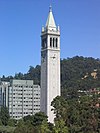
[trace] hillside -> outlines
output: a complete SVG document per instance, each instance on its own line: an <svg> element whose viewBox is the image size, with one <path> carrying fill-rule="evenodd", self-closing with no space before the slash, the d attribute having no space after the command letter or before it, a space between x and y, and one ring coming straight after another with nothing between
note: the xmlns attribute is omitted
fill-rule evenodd
<svg viewBox="0 0 100 133"><path fill-rule="evenodd" d="M76 56L72 58L62 59L61 60L61 82L62 94L65 98L70 92L73 95L77 95L77 90L88 90L88 89L100 87L100 59L95 59L91 57L88 57ZM35 67L30 66L29 70L26 74L22 74L21 72L15 75L14 77L10 76L6 77L4 75L1 79L1 80L8 81L11 79L33 79L35 84L40 84L40 69L42 68L38 65Z"/></svg>
<svg viewBox="0 0 100 133"><path fill-rule="evenodd" d="M95 88L100 87L100 61L99 59L95 59L91 57L83 57L76 56L72 58L69 58L61 60L61 82L62 90L62 94L65 98L67 95L71 95L76 96L77 94L77 90L88 90L92 88Z"/></svg>

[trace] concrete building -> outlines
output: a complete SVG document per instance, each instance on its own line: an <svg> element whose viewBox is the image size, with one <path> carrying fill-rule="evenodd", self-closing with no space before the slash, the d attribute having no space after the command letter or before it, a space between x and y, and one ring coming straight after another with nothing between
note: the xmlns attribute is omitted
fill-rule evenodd
<svg viewBox="0 0 100 133"><path fill-rule="evenodd" d="M52 8L50 7L48 18L45 27L42 27L41 40L42 41L41 45L41 92L40 109L43 113L44 111L48 117L48 121L52 123L54 122L54 116L55 118L53 111L51 111L52 107L51 108L51 103L56 96L60 95L60 30L59 26L56 26L52 11Z"/></svg>
<svg viewBox="0 0 100 133"><path fill-rule="evenodd" d="M12 80L11 84L9 88L9 112L11 117L17 119L19 119L25 116L30 115L34 115L35 113L40 111L40 86L36 85L34 85L32 80Z"/></svg>
<svg viewBox="0 0 100 133"><path fill-rule="evenodd" d="M10 83L8 82L1 82L0 80L0 106L3 106L1 105L8 107L8 90Z"/></svg>
<svg viewBox="0 0 100 133"><path fill-rule="evenodd" d="M2 82L2 93L0 93L1 95L0 94L1 105L3 105L7 107L8 107L10 115L10 117L15 119L19 119L25 116L29 115L33 115L38 112L40 111L40 86L38 85L34 85L33 80L13 80L9 83L10 82L6 83ZM5 87L6 85L6 89Z"/></svg>

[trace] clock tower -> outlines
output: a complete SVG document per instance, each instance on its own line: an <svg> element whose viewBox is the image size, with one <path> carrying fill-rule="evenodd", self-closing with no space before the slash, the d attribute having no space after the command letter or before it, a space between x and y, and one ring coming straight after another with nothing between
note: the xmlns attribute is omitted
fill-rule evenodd
<svg viewBox="0 0 100 133"><path fill-rule="evenodd" d="M51 111L52 108L51 103L55 97L60 95L60 30L59 26L56 26L52 11L52 9L50 6L49 13L45 27L42 27L41 40L41 93L40 106L40 110L45 113L48 117L48 121L52 123L54 122L54 118L55 116L53 112L54 111Z"/></svg>

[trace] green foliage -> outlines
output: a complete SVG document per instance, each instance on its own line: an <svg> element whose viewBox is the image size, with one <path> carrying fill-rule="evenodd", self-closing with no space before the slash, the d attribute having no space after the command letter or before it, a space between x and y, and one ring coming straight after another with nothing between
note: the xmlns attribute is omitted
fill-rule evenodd
<svg viewBox="0 0 100 133"><path fill-rule="evenodd" d="M18 124L15 130L14 129L14 133L27 133L28 130L26 125L25 125L23 120L19 120Z"/></svg>
<svg viewBox="0 0 100 133"><path fill-rule="evenodd" d="M19 73L15 74L14 79L22 79L25 80L23 79L28 80L34 80L35 85L36 84L39 84L40 86L40 66L38 65L35 67L30 66L29 71L25 74Z"/></svg>
<svg viewBox="0 0 100 133"><path fill-rule="evenodd" d="M2 124L6 126L8 123L9 118L10 118L8 109L9 108L2 106L0 110L0 119Z"/></svg>
<svg viewBox="0 0 100 133"><path fill-rule="evenodd" d="M47 116L42 112L38 112L40 113L36 113L34 116L32 124L34 126L41 125L44 121L47 122Z"/></svg>
<svg viewBox="0 0 100 133"><path fill-rule="evenodd" d="M53 133L68 133L68 127L66 126L64 121L62 121L64 120L60 118L60 119L55 120L55 124L53 129Z"/></svg>
<svg viewBox="0 0 100 133"><path fill-rule="evenodd" d="M92 88L99 87L100 85L100 61L99 59L95 59L91 57L85 57L79 56L81 57L78 56L71 58L69 58L61 60L61 80L62 92L62 96L66 98L69 97L73 98L77 98L78 97L77 90L87 90ZM97 73L97 77L96 79L91 76L91 73L94 72L95 69ZM88 76L85 78L83 77Z"/></svg>
<svg viewBox="0 0 100 133"><path fill-rule="evenodd" d="M0 126L0 133L13 133L15 129L15 127L7 126Z"/></svg>
<svg viewBox="0 0 100 133"><path fill-rule="evenodd" d="M37 67L32 67L31 65L27 73L26 74L20 73L22 72L16 73L14 77L12 76L5 77L4 74L1 79L3 81L8 81L8 83L11 79L15 79L28 80L34 80L35 85L36 84L39 84L40 86L40 69L41 69L40 65L35 66Z"/></svg>
<svg viewBox="0 0 100 133"><path fill-rule="evenodd" d="M3 125L1 119L0 120L0 126L2 126Z"/></svg>
<svg viewBox="0 0 100 133"><path fill-rule="evenodd" d="M46 121L43 121L40 126L36 126L37 129L36 132L41 133L52 133L52 131L50 131L48 124Z"/></svg>
<svg viewBox="0 0 100 133"><path fill-rule="evenodd" d="M54 125L53 132L56 133L68 133L68 128L65 124L65 123L68 118L67 117L68 105L67 101L64 100L66 99L62 98L64 97L58 96L56 98L55 97L51 103L52 108L53 106L52 111L54 111L54 113L56 116L54 120L55 125L54 123Z"/></svg>
<svg viewBox="0 0 100 133"><path fill-rule="evenodd" d="M83 96L78 99L68 99L66 102L62 97L58 96L53 100L51 104L53 107L54 112L56 115L56 117L54 121L55 123L52 131L55 133L62 133L66 132L71 133L99 133L100 127L100 107L98 108L96 107L96 103L98 103L98 96L94 95L93 97L88 96L84 95L86 96Z"/></svg>
<svg viewBox="0 0 100 133"><path fill-rule="evenodd" d="M8 121L8 125L12 127L16 126L17 124L17 120L13 119L9 119Z"/></svg>
<svg viewBox="0 0 100 133"><path fill-rule="evenodd" d="M42 112L38 112L40 113L37 113L33 116L26 116L23 118L24 119L19 121L17 126L14 132L15 133L50 133L49 126L47 122L47 116Z"/></svg>
<svg viewBox="0 0 100 133"><path fill-rule="evenodd" d="M47 116L42 112L36 113L35 115L31 116L26 116L22 119L19 120L17 124L16 124L16 120L10 119L8 119L10 120L6 123L12 127L7 126L0 126L0 132L3 133L99 133L100 131L100 107L96 107L96 104L100 102L98 98L99 98L99 95L96 95L96 94L92 96L88 96L86 95L81 97L77 99L76 98L70 99L68 98L66 101L63 97L59 96L56 96L58 97L54 98L51 104L53 108L53 110L55 114L54 124L48 123L47 118ZM17 125L15 129L13 126Z"/></svg>
<svg viewBox="0 0 100 133"><path fill-rule="evenodd" d="M25 122L29 121L32 122L34 118L34 116L26 115L28 116L23 117L23 121Z"/></svg>
<svg viewBox="0 0 100 133"><path fill-rule="evenodd" d="M67 117L67 113L68 105L64 98L60 96L57 96L56 99L55 97L51 103L52 108L53 106L52 111L54 111L54 113L56 116L55 120L56 118L56 120L61 118L65 121Z"/></svg>
<svg viewBox="0 0 100 133"><path fill-rule="evenodd" d="M71 100L69 101L69 105L70 109L69 107L68 117L67 126L68 124L71 133L75 132L74 133L80 132L85 133L97 133L97 132L99 129L99 124L98 126L99 122L98 124L99 117L98 108L97 109L96 105L94 101L97 99L93 100L93 97L87 96L83 96L78 100Z"/></svg>
<svg viewBox="0 0 100 133"><path fill-rule="evenodd" d="M40 70L41 68L38 64L35 68L31 66L30 67L29 71L28 72L25 76L26 79L33 79L35 84L39 84L40 86Z"/></svg>

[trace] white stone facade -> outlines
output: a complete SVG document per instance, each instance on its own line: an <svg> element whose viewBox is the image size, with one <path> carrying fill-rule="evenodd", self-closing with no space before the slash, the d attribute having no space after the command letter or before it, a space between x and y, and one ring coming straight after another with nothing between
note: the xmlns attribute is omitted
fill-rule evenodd
<svg viewBox="0 0 100 133"><path fill-rule="evenodd" d="M29 115L33 115L38 112L40 111L40 87L39 85L35 85L33 84L33 80L11 80L11 82L0 82L0 106L4 106L8 107L9 111L10 117L15 119L19 119L25 116Z"/></svg>
<svg viewBox="0 0 100 133"><path fill-rule="evenodd" d="M55 118L53 111L51 111L52 107L51 108L51 103L56 96L60 95L60 32L59 27L56 27L54 19L51 8L50 9L46 25L45 27L42 27L42 31L41 38L42 42L41 51L41 92L40 109L41 111L46 113L48 117L48 121L52 123L54 122L54 116Z"/></svg>

